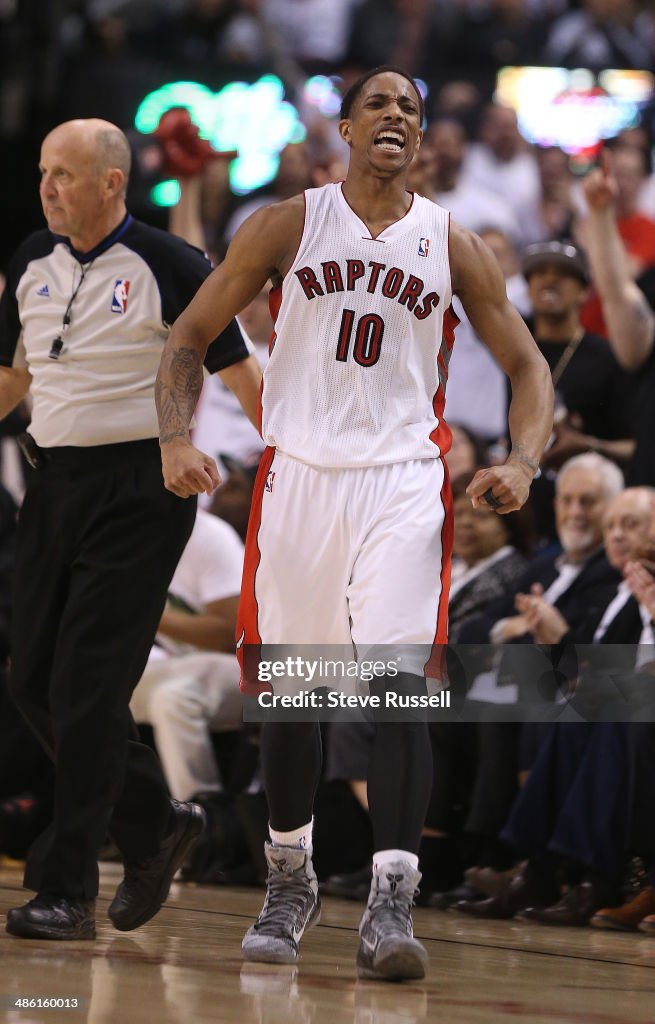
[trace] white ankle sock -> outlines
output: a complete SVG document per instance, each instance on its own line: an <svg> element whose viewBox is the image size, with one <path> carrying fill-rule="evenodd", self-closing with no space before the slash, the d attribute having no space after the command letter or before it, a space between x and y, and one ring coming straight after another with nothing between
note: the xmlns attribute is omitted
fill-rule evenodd
<svg viewBox="0 0 655 1024"><path fill-rule="evenodd" d="M309 823L295 830L287 832L276 831L269 826L269 832L272 844L277 847L280 846L292 847L304 849L310 849L312 845L313 817Z"/></svg>
<svg viewBox="0 0 655 1024"><path fill-rule="evenodd" d="M375 852L373 856L373 864L374 870L379 869L390 863L400 861L408 863L414 870L418 870L418 856L407 851L396 849L391 849Z"/></svg>

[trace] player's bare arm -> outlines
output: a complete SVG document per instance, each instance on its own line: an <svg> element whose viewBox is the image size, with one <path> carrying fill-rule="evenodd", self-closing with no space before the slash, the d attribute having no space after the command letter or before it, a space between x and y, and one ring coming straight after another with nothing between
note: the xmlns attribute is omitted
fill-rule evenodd
<svg viewBox="0 0 655 1024"><path fill-rule="evenodd" d="M593 279L601 299L604 316L608 327L608 338L617 359L626 370L635 371L641 367L651 352L655 338L655 319L643 294L632 278L628 257L618 230L615 208L617 185L610 168L609 154L603 152L600 165L585 178L583 188L589 211L586 227L586 245Z"/></svg>
<svg viewBox="0 0 655 1024"><path fill-rule="evenodd" d="M193 447L189 435L189 426L202 388L203 378L202 365L208 346L236 315L253 299L270 279L275 285L280 282L291 265L302 233L304 218L304 199L302 195L256 212L247 220L234 237L224 261L206 280L188 307L175 323L163 351L157 379L155 395L159 419L164 479L167 488L183 498L204 491L210 494L220 481L213 459ZM235 385L235 394L250 418L255 421L261 376L255 364L246 359L248 366L239 373L222 377L229 386Z"/></svg>
<svg viewBox="0 0 655 1024"><path fill-rule="evenodd" d="M22 368L0 367L0 419L4 419L26 396L29 390L32 378L29 370Z"/></svg>
<svg viewBox="0 0 655 1024"><path fill-rule="evenodd" d="M552 429L553 391L550 371L520 315L507 299L504 280L496 259L479 237L457 225L451 224L450 257L454 292L458 295L473 327L509 378L513 390L509 413L511 450L505 465L477 472L467 491L475 508L492 505L501 515L519 509L527 499L531 483Z"/></svg>

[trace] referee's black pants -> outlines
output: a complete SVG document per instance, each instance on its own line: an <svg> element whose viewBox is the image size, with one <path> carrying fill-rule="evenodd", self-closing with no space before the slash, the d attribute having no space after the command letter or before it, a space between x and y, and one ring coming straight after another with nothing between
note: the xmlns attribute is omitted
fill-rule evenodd
<svg viewBox="0 0 655 1024"><path fill-rule="evenodd" d="M129 699L144 669L165 603L168 585L194 525L196 501L180 499L164 489L157 441L149 440L86 448L46 449L44 466L32 475L20 514L13 611L11 691L16 704L56 764L54 819L30 850L25 870L25 887L47 895L79 899L94 899L98 889L97 853L109 830L125 860L139 860L155 854L169 823L170 799L156 753L141 743L129 709Z"/></svg>

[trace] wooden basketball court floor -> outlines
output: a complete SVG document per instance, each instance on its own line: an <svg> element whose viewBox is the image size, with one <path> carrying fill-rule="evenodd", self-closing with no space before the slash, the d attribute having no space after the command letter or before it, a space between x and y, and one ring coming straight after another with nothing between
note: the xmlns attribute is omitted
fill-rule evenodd
<svg viewBox="0 0 655 1024"><path fill-rule="evenodd" d="M115 932L104 913L121 874L118 865L102 865L97 940L93 942L50 942L10 938L3 929L6 910L25 901L19 866L0 867L0 1020L11 1024L193 1024L205 1022L251 1024L418 1024L431 1021L447 1024L519 1024L655 1024L655 940L646 936L579 929L563 930L515 922L477 923L459 915L417 908L414 930L428 948L431 969L424 982L393 984L357 980L354 966L360 905L334 900L324 900L322 924L303 939L302 958L296 968L243 963L239 952L242 934L262 905L260 890L174 885L168 903L151 923L129 934ZM16 1008L19 998L78 999L78 1009Z"/></svg>

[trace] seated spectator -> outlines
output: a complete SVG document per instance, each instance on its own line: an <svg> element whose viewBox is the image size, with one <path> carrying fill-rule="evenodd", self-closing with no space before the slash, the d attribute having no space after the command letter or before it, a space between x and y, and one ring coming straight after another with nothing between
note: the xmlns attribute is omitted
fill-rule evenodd
<svg viewBox="0 0 655 1024"><path fill-rule="evenodd" d="M645 866L647 883L620 906L601 908L591 919L591 926L606 930L629 931L638 930L655 937L655 826L652 809L655 804L655 722L647 721L632 721L628 726L628 747L630 762L630 814L628 849L632 855L640 857ZM649 614L652 622L655 618L655 580L652 573L652 561L649 568L639 562L627 564L624 574L632 595ZM653 641L649 637L645 642L642 636L638 662L639 669L652 677L644 680L645 687L652 685L653 663Z"/></svg>
<svg viewBox="0 0 655 1024"><path fill-rule="evenodd" d="M512 589L525 570L531 539L526 518L518 512L503 516L489 515L485 510L473 509L465 490L471 477L465 476L453 481L454 529L453 561L449 605L449 639L453 644L458 641L462 628L469 619L477 615L492 601L497 600Z"/></svg>
<svg viewBox="0 0 655 1024"><path fill-rule="evenodd" d="M539 593L577 627L595 607L604 608L621 578L605 559L602 543L602 522L609 503L622 491L622 473L613 463L591 452L574 458L562 467L556 481L555 513L561 552L537 557L513 587L464 625L459 632L459 644L530 644L527 620L515 610L517 595ZM517 794L520 776L533 760L541 740L541 726L521 723L508 707L508 721L480 721L476 726L476 752L466 803L468 811L463 830L474 866L466 876L478 882L482 871L488 881L498 882L499 873L509 869L513 861L512 851L498 837ZM527 649L524 645L521 658L513 658L509 648L493 662L486 647L481 650L480 671L467 695L468 699L495 705L520 703L522 695L522 673L526 672ZM444 910L466 894L459 887L437 895L431 904ZM469 672L475 664L474 647L467 647Z"/></svg>
<svg viewBox="0 0 655 1024"><path fill-rule="evenodd" d="M560 550L536 557L519 580L515 589L507 591L500 600L489 604L476 618L471 620L461 629L461 641L467 643L494 643L503 644L529 639L527 620L515 609L517 595L538 592L546 602L556 607L575 628L599 604L604 607L616 588L619 578L607 561L603 548L603 520L609 504L623 490L623 476L615 464L595 453L585 453L572 458L561 467L556 478L554 506L555 520Z"/></svg>
<svg viewBox="0 0 655 1024"><path fill-rule="evenodd" d="M221 483L212 496L208 511L230 525L245 544L249 519L253 488L260 461L260 453L256 451L242 461L237 460L225 453L219 453L220 462L227 475L223 477Z"/></svg>
<svg viewBox="0 0 655 1024"><path fill-rule="evenodd" d="M451 446L446 456L446 460L451 481L467 475L471 480L477 466L488 466L488 455L484 444L471 431L457 423L449 422L452 439Z"/></svg>
<svg viewBox="0 0 655 1024"><path fill-rule="evenodd" d="M462 901L455 909L480 918L508 918L518 914L530 920L548 924L579 925L588 923L597 910L618 905L628 827L626 792L628 772L626 729L623 724L579 724L579 720L550 725L527 781L516 800L501 838L512 846L518 857L528 857L526 868L504 883L495 896L481 901ZM577 629L538 593L517 598L518 611L525 617L536 644L587 644L620 645L619 651L634 664L636 647L646 630L652 630L649 611L639 606L625 581L620 583L604 609L593 609ZM619 572L651 552L651 530L655 512L655 489L631 487L616 497L609 507L604 521L604 543L608 561ZM583 668L574 695L594 686L594 674L613 669L607 645L599 662ZM560 899L561 858L568 866L570 887Z"/></svg>

